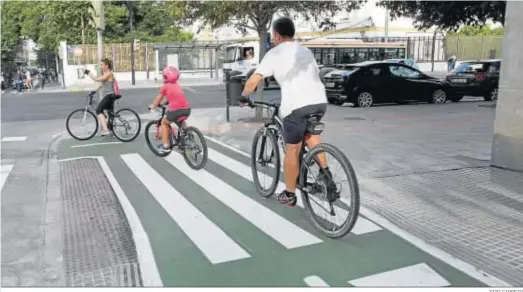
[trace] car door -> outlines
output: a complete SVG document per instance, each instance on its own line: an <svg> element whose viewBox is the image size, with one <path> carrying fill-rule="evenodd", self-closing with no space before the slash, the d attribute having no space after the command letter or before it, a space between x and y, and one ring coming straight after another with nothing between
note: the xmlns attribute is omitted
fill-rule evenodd
<svg viewBox="0 0 523 292"><path fill-rule="evenodd" d="M390 85L387 90L389 97L389 101L400 101L407 100L411 99L412 94L409 88L407 88L407 82L404 76L403 70L406 66L399 64L388 64L387 69L390 76Z"/></svg>

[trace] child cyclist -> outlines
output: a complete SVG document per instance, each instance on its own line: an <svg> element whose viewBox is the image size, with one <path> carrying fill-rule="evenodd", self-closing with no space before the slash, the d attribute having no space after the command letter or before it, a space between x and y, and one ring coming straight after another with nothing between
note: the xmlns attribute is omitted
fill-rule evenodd
<svg viewBox="0 0 523 292"><path fill-rule="evenodd" d="M161 132L162 144L158 145L158 149L160 152L167 153L171 151L169 137L169 125L182 117L188 117L191 112L190 105L186 98L184 93L179 83L177 83L180 76L180 73L178 69L172 66L168 66L163 71L163 80L164 84L158 95L150 106L151 110L156 109L165 96L167 97L168 105L168 110L166 115L162 122ZM186 127L185 121L183 121L182 126Z"/></svg>

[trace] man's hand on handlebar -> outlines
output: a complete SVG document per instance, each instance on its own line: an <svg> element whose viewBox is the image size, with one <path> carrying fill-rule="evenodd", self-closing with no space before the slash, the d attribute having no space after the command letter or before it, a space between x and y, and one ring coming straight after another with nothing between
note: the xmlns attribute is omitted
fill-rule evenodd
<svg viewBox="0 0 523 292"><path fill-rule="evenodd" d="M253 102L249 99L245 97L243 97L239 99L240 107L243 107L247 105L247 106L252 107L254 106Z"/></svg>

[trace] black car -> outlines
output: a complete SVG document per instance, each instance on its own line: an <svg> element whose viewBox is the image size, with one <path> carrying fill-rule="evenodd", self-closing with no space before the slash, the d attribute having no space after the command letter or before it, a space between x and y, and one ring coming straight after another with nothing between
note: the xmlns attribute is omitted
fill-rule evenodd
<svg viewBox="0 0 523 292"><path fill-rule="evenodd" d="M326 89L328 101L333 104L341 105L347 102L353 103L357 107L368 107L378 103L387 103L391 102L402 103L409 101L425 101L431 103L444 103L448 100L453 98L452 90L448 82L425 74L409 66L402 64L381 62L379 61L370 61L361 63L345 65L344 68L338 68L327 73L322 79Z"/></svg>
<svg viewBox="0 0 523 292"><path fill-rule="evenodd" d="M456 94L455 102L461 100L464 95L471 96L482 96L487 101L492 101L497 100L500 69L501 60L485 60L483 61L467 61L463 62L447 75L446 79L450 84Z"/></svg>

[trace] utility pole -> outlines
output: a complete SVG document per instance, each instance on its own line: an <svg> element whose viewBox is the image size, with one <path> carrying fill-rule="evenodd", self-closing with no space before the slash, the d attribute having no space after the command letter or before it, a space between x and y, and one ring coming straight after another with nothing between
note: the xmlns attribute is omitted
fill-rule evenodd
<svg viewBox="0 0 523 292"><path fill-rule="evenodd" d="M81 17L81 21L82 35L82 45L85 45L85 31L84 18L82 13Z"/></svg>
<svg viewBox="0 0 523 292"><path fill-rule="evenodd" d="M91 7L90 11L92 24L94 25L97 31L98 56L98 62L100 62L103 57L103 49L102 34L105 27L104 12L104 7L102 1L91 0ZM99 96L99 102L103 97L103 93L104 92L100 91ZM102 74L100 66L99 70L99 74Z"/></svg>
<svg viewBox="0 0 523 292"><path fill-rule="evenodd" d="M132 0L128 0L129 17L130 37L131 41L130 46L131 44L131 72L132 84L134 87L135 83L135 75L134 56L134 41L133 22L133 4Z"/></svg>

